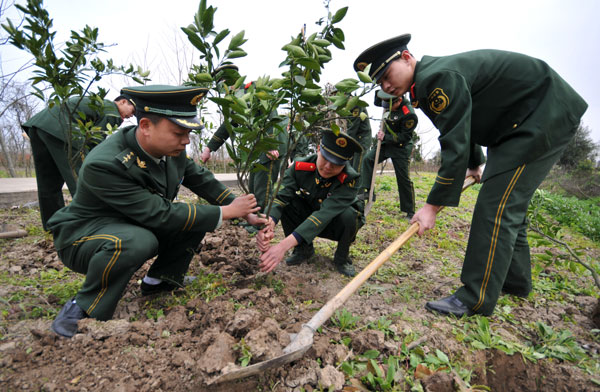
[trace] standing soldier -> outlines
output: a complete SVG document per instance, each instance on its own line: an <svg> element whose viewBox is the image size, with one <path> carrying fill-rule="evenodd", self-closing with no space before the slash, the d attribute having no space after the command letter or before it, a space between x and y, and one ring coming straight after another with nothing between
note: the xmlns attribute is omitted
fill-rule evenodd
<svg viewBox="0 0 600 392"><path fill-rule="evenodd" d="M413 107L406 98L399 99L380 90L376 93L375 106L383 106L386 111L392 100L392 109L384 120L383 129L378 132L377 137L381 142L379 162L380 163L391 157L396 177L401 211L406 213L406 218L410 219L414 216L415 200L414 187L409 175L409 167L413 144L414 133L418 120ZM362 192L359 191L359 198L367 199L368 197L374 172L374 163L377 149L373 148L364 156L361 173L361 186Z"/></svg>
<svg viewBox="0 0 600 392"><path fill-rule="evenodd" d="M355 276L355 270L349 255L349 247L355 239L357 231L364 223L364 217L362 213L362 203L356 197L357 193L356 182L358 175L349 163L355 153L361 153L362 148L356 140L341 132L337 135L330 131L325 131L316 154L298 160L288 168L283 179L282 187L275 198L268 225L257 234L258 248L264 253L261 257L261 270L270 271L280 263L288 250L294 248L292 255L286 259L286 265L296 265L311 258L314 254L313 240L317 236L339 242L333 260L337 270L347 276ZM280 219L286 238L276 245L271 246L270 241L274 235L274 227Z"/></svg>
<svg viewBox="0 0 600 392"><path fill-rule="evenodd" d="M354 69L363 72L370 63L369 75L389 94L401 96L408 92L414 107L420 108L440 131L441 165L425 205L418 210L411 221L419 223L419 236L433 227L440 206L458 206L465 173L483 183L475 207L461 277L463 285L451 296L425 304L428 310L458 316L475 313L486 315L492 314L501 292L527 297L532 288L530 254L527 239L526 213L531 197L571 140L587 107L586 102L544 61L521 54L497 50L479 50L441 57L425 56L418 62L406 48L411 36L406 34L382 42L366 50L355 60ZM482 176L483 152L480 146L487 146L487 163Z"/></svg>
<svg viewBox="0 0 600 392"><path fill-rule="evenodd" d="M85 280L75 299L66 303L52 324L52 330L66 338L76 334L78 320L89 316L103 321L111 318L122 294L134 273L148 260L156 257L141 284L142 296L172 290L183 285L190 262L206 232L218 229L224 220L243 217L255 225L267 222L253 214L257 211L255 196L251 195L237 197L208 171L186 156L186 145L190 143L189 132L203 128L197 116L197 104L207 91L203 88L158 85L126 88L121 91L132 97L137 105L138 125L124 128L105 140L89 154L80 171L78 191L70 204L55 213L48 223L59 257L68 268L85 275ZM182 184L213 205L205 205L174 201Z"/></svg>
<svg viewBox="0 0 600 392"><path fill-rule="evenodd" d="M133 104L124 96L118 96L114 101L102 100L103 107L97 107L90 97L73 97L68 99L65 106L57 105L44 109L22 125L30 140L36 173L36 177L39 207L43 228L47 230L47 221L54 213L65 205L62 190L65 182L71 195L75 194L77 185L75 177L87 152L98 143L93 141L84 145L83 135L69 135L69 129L76 130L77 121L92 122L93 126L100 129L101 140L106 136L107 124L117 128L125 119L133 116L135 109ZM69 137L71 146L72 161L68 162Z"/></svg>

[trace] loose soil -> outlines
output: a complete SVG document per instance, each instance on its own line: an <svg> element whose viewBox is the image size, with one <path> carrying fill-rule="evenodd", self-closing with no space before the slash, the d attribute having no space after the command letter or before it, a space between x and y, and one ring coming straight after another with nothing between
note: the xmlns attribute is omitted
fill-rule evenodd
<svg viewBox="0 0 600 392"><path fill-rule="evenodd" d="M413 273L380 280L377 274L343 306L360 319L357 328L343 332L330 321L316 334L314 344L301 360L247 379L220 385L205 385L223 369L238 363L244 349L252 354L252 363L277 356L290 341L289 333L295 333L333 296L349 281L334 270L331 262L335 243L321 239L316 240L317 256L308 263L288 268L283 262L270 276L260 273L257 266L259 257L253 238L241 227L226 222L218 231L206 234L201 252L194 257L188 274L200 276L217 275L203 293L212 293L209 298L190 295L192 289L181 289L169 294L141 297L139 285L151 261L136 273L125 292L113 320L104 322L88 319L80 321L78 334L71 339L60 338L49 330L53 316L61 308L63 299L45 293L39 280L42 273L63 268L50 239L41 235L26 239L2 240L0 272L4 282L31 280L27 289L6 283L0 289L3 337L0 341L0 390L87 391L292 391L325 389L355 391L364 390L358 376L348 380L340 369L340 362L353 359L368 350L377 350L386 355L400 355L402 342L410 343L409 337L422 337L421 349L426 353L435 353L437 348L472 372L470 385L486 385L493 391L590 391L599 389L588 374L573 364L554 360L527 361L519 354L510 356L496 350L477 350L457 340L453 331L461 328L461 321L428 313L423 306L426 300L451 293L460 278L450 278L442 272L450 268L459 273L461 259L456 257L440 260L427 258L432 242L413 237L409 251L400 250L393 262L410 266ZM569 329L590 355L598 355L600 346L590 332L596 327L592 320L598 301L592 296L567 297L566 304L544 299L544 293L534 293L534 299L515 299L514 319L521 322L542 321L556 329ZM423 378L421 382L425 391L454 391L464 387L457 374L445 369ZM40 226L36 211L3 210L1 222L29 228ZM371 218L360 234L364 243L384 249L391 241L384 239ZM383 315L394 321L389 328L398 339L364 326ZM500 325L507 340L519 340L526 331L513 322ZM469 223L457 218L448 230L449 235L467 239ZM54 314L32 318L32 310L41 308ZM356 265L363 267L371 261L353 253ZM28 291L27 303L14 302L24 289ZM80 275L68 272L71 282L80 279Z"/></svg>

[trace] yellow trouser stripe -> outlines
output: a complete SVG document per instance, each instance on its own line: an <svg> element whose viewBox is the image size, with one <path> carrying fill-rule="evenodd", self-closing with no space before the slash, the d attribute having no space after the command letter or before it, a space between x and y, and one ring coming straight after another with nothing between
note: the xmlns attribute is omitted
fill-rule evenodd
<svg viewBox="0 0 600 392"><path fill-rule="evenodd" d="M483 304L485 297L485 293L489 280L494 259L496 247L500 229L503 211L510 195L518 179L524 170L525 165L521 165L515 172L506 190L505 191L497 210L490 248L489 250L485 273L481 288L480 287L479 299L476 305L471 309L475 311L479 309Z"/></svg>
<svg viewBox="0 0 600 392"><path fill-rule="evenodd" d="M90 315L106 292L108 288L108 276L110 272L116 261L120 255L121 251L121 239L115 236L106 234L99 234L101 235L87 236L77 241L72 245L76 246L84 242L97 239L101 239L110 240L114 242L115 246L115 250L112 257L109 261L103 272L101 282L101 289L99 293L96 298L90 306L86 311L87 314Z"/></svg>

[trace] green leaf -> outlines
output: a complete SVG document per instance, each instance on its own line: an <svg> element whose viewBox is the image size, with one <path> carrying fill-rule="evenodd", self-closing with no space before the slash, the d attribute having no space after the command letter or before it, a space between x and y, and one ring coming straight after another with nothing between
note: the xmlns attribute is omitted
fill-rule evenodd
<svg viewBox="0 0 600 392"><path fill-rule="evenodd" d="M196 81L201 82L212 82L213 80L212 76L208 73L198 73L200 74L196 74L195 77Z"/></svg>
<svg viewBox="0 0 600 392"><path fill-rule="evenodd" d="M351 110L355 107L358 106L359 97L358 96L354 96L352 97L351 97L346 105L346 109Z"/></svg>
<svg viewBox="0 0 600 392"><path fill-rule="evenodd" d="M306 58L300 58L296 61L300 64L308 68L313 70L318 71L320 70L321 66L318 61L308 57L304 57Z"/></svg>
<svg viewBox="0 0 600 392"><path fill-rule="evenodd" d="M339 135L341 129L340 128L336 123L332 122L331 124L331 128L333 132L336 136Z"/></svg>
<svg viewBox="0 0 600 392"><path fill-rule="evenodd" d="M191 33L189 34L186 32L188 39L192 44L194 47L202 51L205 51L205 45L202 39L195 34L196 33ZM184 29L186 28L182 28L182 30Z"/></svg>
<svg viewBox="0 0 600 392"><path fill-rule="evenodd" d="M362 71L358 71L357 74L359 78L360 81L364 83L371 83L373 82L370 76L366 73Z"/></svg>
<svg viewBox="0 0 600 392"><path fill-rule="evenodd" d="M436 349L436 354L439 359L444 363L448 364L449 363L449 359L446 354L441 351L442 350Z"/></svg>
<svg viewBox="0 0 600 392"><path fill-rule="evenodd" d="M245 51L240 49L241 50L236 50L228 52L225 57L230 59L242 57L244 57L248 54Z"/></svg>
<svg viewBox="0 0 600 392"><path fill-rule="evenodd" d="M230 99L217 97L208 98L215 103L220 106L228 106L233 104L233 103Z"/></svg>
<svg viewBox="0 0 600 392"><path fill-rule="evenodd" d="M331 21L332 25L333 24L340 22L345 16L348 10L348 7L344 7L336 11L336 12Z"/></svg>
<svg viewBox="0 0 600 392"><path fill-rule="evenodd" d="M291 54L296 57L305 57L307 56L304 50L300 47L296 45L288 44L281 49L288 51Z"/></svg>
<svg viewBox="0 0 600 392"><path fill-rule="evenodd" d="M245 31L243 30L233 37L232 38L229 45L228 50L232 51L236 49L246 41L244 38Z"/></svg>
<svg viewBox="0 0 600 392"><path fill-rule="evenodd" d="M344 79L336 84L335 86L337 90L342 92L345 93L350 93L359 88L357 80L353 79Z"/></svg>
<svg viewBox="0 0 600 392"><path fill-rule="evenodd" d="M313 45L314 44L321 47L327 47L332 44L331 43L331 42L325 39L316 39L313 41Z"/></svg>
<svg viewBox="0 0 600 392"><path fill-rule="evenodd" d="M306 79L301 75L296 75L294 78L295 82L304 87L306 84Z"/></svg>
<svg viewBox="0 0 600 392"><path fill-rule="evenodd" d="M381 353L377 350L366 350L361 356L367 359L373 359L377 358L380 354Z"/></svg>
<svg viewBox="0 0 600 392"><path fill-rule="evenodd" d="M216 35L213 42L213 46L215 46L219 43L228 35L229 35L230 31L229 29L224 29L226 30L223 30Z"/></svg>

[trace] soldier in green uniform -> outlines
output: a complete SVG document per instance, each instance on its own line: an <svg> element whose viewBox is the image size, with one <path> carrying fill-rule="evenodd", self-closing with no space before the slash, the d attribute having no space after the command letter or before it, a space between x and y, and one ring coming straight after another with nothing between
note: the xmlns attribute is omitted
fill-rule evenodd
<svg viewBox="0 0 600 392"><path fill-rule="evenodd" d="M412 219L415 211L415 197L413 184L409 175L409 166L413 145L413 138L418 119L412 106L406 98L399 99L380 90L376 94L375 105L384 107L388 111L390 100L392 101L392 109L385 120L383 129L378 132L377 137L381 142L379 162L380 163L391 157L396 177L401 211L406 213L407 219ZM373 173L376 149L372 148L364 157L361 172L361 184L362 194L359 190L359 195L366 200L369 194Z"/></svg>
<svg viewBox="0 0 600 392"><path fill-rule="evenodd" d="M355 239L357 231L365 222L362 210L362 203L356 198L357 192L356 181L359 176L349 163L355 153L360 153L362 148L356 140L341 132L337 135L330 131L325 131L316 154L298 160L286 170L281 188L274 201L267 226L258 233L257 240L258 246L262 253L260 266L263 271L270 271L280 263L288 250L294 248L293 254L285 260L287 265L296 265L312 257L314 253L313 239L318 236L339 242L334 257L334 264L339 272L348 276L355 276L355 270L349 257L349 247ZM271 246L270 242L274 235L274 227L280 219L286 238L276 245Z"/></svg>
<svg viewBox="0 0 600 392"><path fill-rule="evenodd" d="M411 36L407 34L381 42L365 51L355 60L354 70L365 70L370 63L369 74L387 93L398 96L409 92L413 106L422 110L439 130L442 163L425 205L417 211L411 222L419 222L419 235L434 226L436 214L440 206L457 206L465 173L483 183L474 210L469 238L461 275L463 286L450 296L426 304L427 310L459 316L474 313L491 315L501 292L527 297L532 288L530 254L526 234L526 211L532 195L559 157L574 134L587 105L574 89L543 61L522 54L496 50L479 50L441 57L425 56L418 62L406 48ZM483 153L480 146L487 146L487 163L482 176Z"/></svg>
<svg viewBox="0 0 600 392"><path fill-rule="evenodd" d="M93 148L94 144L83 145L82 138L71 134L71 148L73 159L70 164L68 153L68 130L73 123L72 129L76 128L77 121L81 119L79 112L83 113L85 122L90 121L104 132L108 124L114 127L119 126L125 118L132 117L135 109L133 105L125 96L119 96L113 101L103 99L103 106L100 111L92 104L92 100L88 97L73 97L66 101L66 108L59 105L49 107L38 113L22 125L31 142L32 152L35 167L39 207L43 228L47 231L47 221L54 213L65 205L62 190L65 181L72 196L76 191L76 180L74 174L78 173L84 158L89 149ZM70 119L69 113L73 114Z"/></svg>
<svg viewBox="0 0 600 392"><path fill-rule="evenodd" d="M360 174L362 163L364 153L369 149L372 144L372 138L370 122L367 109L356 106L351 110L352 117L348 119L346 133L359 142L363 149L360 153L355 153L351 163L352 167Z"/></svg>
<svg viewBox="0 0 600 392"><path fill-rule="evenodd" d="M253 214L258 211L254 194L237 197L208 171L186 156L185 151L190 131L203 128L196 114L197 103L207 91L202 88L158 85L126 88L121 91L136 101L136 114L138 125L123 128L97 146L87 157L80 171L77 194L69 205L56 212L48 223L54 237L54 244L63 263L72 270L86 275L85 280L74 301L68 301L52 324L52 329L61 336L71 337L77 331L77 321L85 316L107 321L111 318L119 300L131 277L148 260L157 256L141 284L142 296L181 287L190 262L205 233L217 229L224 220L242 217L255 224L267 222ZM173 201L182 185L208 201L211 205Z"/></svg>

